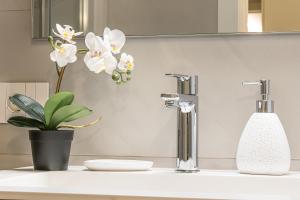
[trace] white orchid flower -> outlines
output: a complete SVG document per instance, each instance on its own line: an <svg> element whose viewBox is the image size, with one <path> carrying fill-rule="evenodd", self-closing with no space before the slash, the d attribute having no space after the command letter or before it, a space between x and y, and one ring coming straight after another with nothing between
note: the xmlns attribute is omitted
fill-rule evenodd
<svg viewBox="0 0 300 200"><path fill-rule="evenodd" d="M82 34L84 32L75 32L75 30L71 27L73 26L68 25L64 25L64 26L63 28L60 24L56 24L56 28L58 32L57 34L53 29L53 33L58 37L72 44L76 44L76 42L72 40L74 36L78 36Z"/></svg>
<svg viewBox="0 0 300 200"><path fill-rule="evenodd" d="M126 41L126 39L125 34L121 31L117 29L113 30L110 30L107 26L104 30L103 37L104 37L104 41L109 44L110 48L110 49L113 53L114 54L119 54Z"/></svg>
<svg viewBox="0 0 300 200"><path fill-rule="evenodd" d="M65 67L68 63L72 63L76 62L77 58L76 54L77 52L77 48L75 45L71 44L62 44L61 42L57 42L55 45L55 49L50 53L50 59L54 62L56 62L59 67Z"/></svg>
<svg viewBox="0 0 300 200"><path fill-rule="evenodd" d="M85 42L86 45L89 50L86 54L84 58L84 61L89 70L96 73L99 73L103 71L111 75L116 68L117 65L117 61L115 57L111 54L110 49L110 48L107 43L104 42L101 37L95 35L95 34L91 32L86 35Z"/></svg>
<svg viewBox="0 0 300 200"><path fill-rule="evenodd" d="M117 67L118 67L119 70L124 71L132 71L134 68L134 60L132 56L125 53L122 53L121 56L120 61Z"/></svg>

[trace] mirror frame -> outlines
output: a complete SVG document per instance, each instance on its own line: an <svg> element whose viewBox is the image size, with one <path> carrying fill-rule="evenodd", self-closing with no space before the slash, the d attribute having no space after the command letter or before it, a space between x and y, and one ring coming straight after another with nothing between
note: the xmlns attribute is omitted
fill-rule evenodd
<svg viewBox="0 0 300 200"><path fill-rule="evenodd" d="M226 36L255 36L274 35L300 35L300 30L299 32L293 31L295 32L231 32L225 33L227 32L219 33L205 33L185 34L167 34L147 35L126 35L126 38L175 38L194 37L208 37L213 36L211 37ZM47 37L43 38L38 38L34 37L34 23L35 19L34 14L34 0L31 0L31 34L32 40L47 40ZM82 40L86 36L80 36L76 39ZM79 0L82 2L85 0Z"/></svg>

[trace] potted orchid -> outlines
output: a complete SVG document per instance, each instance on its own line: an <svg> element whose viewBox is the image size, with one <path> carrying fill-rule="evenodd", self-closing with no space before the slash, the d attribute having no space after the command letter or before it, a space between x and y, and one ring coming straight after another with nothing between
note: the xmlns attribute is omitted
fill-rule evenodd
<svg viewBox="0 0 300 200"><path fill-rule="evenodd" d="M68 65L77 61L77 54L84 54L84 62L86 66L91 72L97 73L105 72L112 77L113 81L118 84L125 83L131 79L131 74L134 67L134 61L132 56L125 53L121 54L121 50L126 41L125 34L121 31L116 29L112 30L105 28L103 38L91 32L86 35L85 40L86 48L79 48L76 46L75 37L81 35L83 32L76 32L71 26L67 25L62 26L56 23L56 30L52 32L59 38L55 40L51 35L47 38L53 50L50 54L50 58L55 64L58 78L54 95L50 97L44 107L29 97L20 94L16 94L10 97L11 102L27 114L27 116L15 116L10 118L7 122L13 125L19 127L35 128L35 130L29 130L29 135L31 143L34 168L37 170L67 170L71 144L73 137L75 128L81 128L93 125L99 121L99 119L84 125L71 125L66 123L73 121L91 114L92 110L84 106L73 104L74 94L66 91L61 92L60 90L65 71Z"/></svg>

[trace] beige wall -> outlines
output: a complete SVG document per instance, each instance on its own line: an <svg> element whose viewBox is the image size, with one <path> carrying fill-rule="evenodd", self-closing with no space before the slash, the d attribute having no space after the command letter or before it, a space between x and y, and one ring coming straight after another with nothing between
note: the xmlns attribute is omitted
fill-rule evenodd
<svg viewBox="0 0 300 200"><path fill-rule="evenodd" d="M278 32L299 31L300 29L300 25L299 23L300 19L300 14L299 10L300 6L300 1L298 0L263 0L263 26L264 31L273 32Z"/></svg>
<svg viewBox="0 0 300 200"><path fill-rule="evenodd" d="M136 62L136 68L133 80L127 85L117 86L104 74L97 75L89 72L81 60L68 68L62 88L76 92L78 102L85 104L94 109L94 114L91 118L101 115L104 119L94 127L78 130L73 143L71 163L76 165L85 159L103 157L127 157L141 159L150 159L156 161L156 166L173 166L176 153L176 111L164 108L163 103L159 97L161 92L171 92L176 90L175 80L163 76L163 74L169 72L199 75L199 148L200 164L202 168L235 168L234 161L236 149L241 132L250 115L255 109L255 100L258 96L258 89L254 87L241 88L241 80L255 80L264 77L272 79L273 98L276 104L276 110L281 118L286 130L291 146L293 162L293 169L300 169L299 161L300 157L300 124L300 90L297 89L300 84L300 56L300 35L275 35L271 36L212 36L177 38L167 38L129 39L125 50L135 56ZM50 46L44 41L31 41L31 24L29 0L0 0L0 81L49 81L53 86L55 79L55 69L49 58ZM31 164L29 140L26 130L12 127L8 125L0 125L0 168L7 168Z"/></svg>

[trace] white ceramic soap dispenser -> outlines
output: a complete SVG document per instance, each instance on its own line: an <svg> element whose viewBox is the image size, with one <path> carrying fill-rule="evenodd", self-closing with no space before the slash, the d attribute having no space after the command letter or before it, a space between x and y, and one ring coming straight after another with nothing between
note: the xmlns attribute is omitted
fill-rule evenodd
<svg viewBox="0 0 300 200"><path fill-rule="evenodd" d="M256 112L251 116L244 129L238 146L236 161L237 163L237 167L240 173L273 175L281 175L289 173L290 163L290 150L287 138L283 127L278 116L274 112L274 103L270 98L270 80L261 80L257 82L243 82L243 85L260 85L261 91L262 99L257 101L256 106Z"/></svg>

